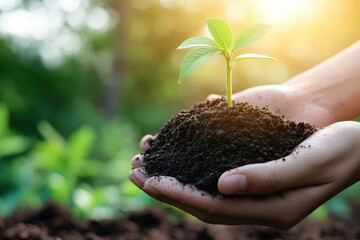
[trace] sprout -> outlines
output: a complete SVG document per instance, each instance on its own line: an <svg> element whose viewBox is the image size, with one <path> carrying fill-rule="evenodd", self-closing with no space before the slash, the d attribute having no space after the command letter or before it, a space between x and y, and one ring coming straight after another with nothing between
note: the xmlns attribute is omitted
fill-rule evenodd
<svg viewBox="0 0 360 240"><path fill-rule="evenodd" d="M269 56L253 53L242 54L235 57L234 52L239 49L247 46L262 38L271 28L271 26L266 24L254 24L246 27L240 31L234 42L230 27L226 22L219 19L209 18L207 21L207 27L213 38L213 39L206 37L193 37L184 41L177 49L195 48L186 55L182 63L178 83L180 83L186 77L209 59L219 54L224 56L226 63L226 95L228 107L232 107L232 69L236 62L246 59L258 59L277 60Z"/></svg>

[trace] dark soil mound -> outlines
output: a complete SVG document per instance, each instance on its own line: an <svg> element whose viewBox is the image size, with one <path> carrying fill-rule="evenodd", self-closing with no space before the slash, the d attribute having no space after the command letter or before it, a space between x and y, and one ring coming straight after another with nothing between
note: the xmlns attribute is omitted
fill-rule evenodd
<svg viewBox="0 0 360 240"><path fill-rule="evenodd" d="M246 164L261 163L282 158L288 155L302 142L316 131L315 127L307 123L290 121L279 115L275 114L264 108L255 107L247 103L234 103L233 107L228 108L225 99L218 99L195 105L192 109L183 111L169 120L163 127L155 140L150 143L150 148L144 154L146 165L146 170L149 176L171 176L177 178L180 182L193 185L199 189L204 190L215 196L219 193L217 187L218 178L226 171Z"/></svg>
<svg viewBox="0 0 360 240"><path fill-rule="evenodd" d="M234 226L212 225L196 221L192 221L184 219L179 221L172 221L165 212L159 209L145 210L131 214L127 218L115 220L93 221L88 220L82 223L76 222L67 210L55 204L51 203L38 210L25 210L5 219L0 219L0 239L7 240L19 239L26 240L128 240L182 240L186 239L191 240L264 240L272 239L301 240L313 240L322 239L327 240L360 239L360 233L359 216L354 216L351 224L333 217L326 220L317 222L305 221L288 231L279 231L268 227L250 226Z"/></svg>

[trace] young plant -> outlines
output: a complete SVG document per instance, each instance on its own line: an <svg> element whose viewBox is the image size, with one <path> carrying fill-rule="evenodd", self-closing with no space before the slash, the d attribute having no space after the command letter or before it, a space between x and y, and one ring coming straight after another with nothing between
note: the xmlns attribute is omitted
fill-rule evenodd
<svg viewBox="0 0 360 240"><path fill-rule="evenodd" d="M181 83L182 80L208 60L213 57L220 54L224 56L226 64L226 95L228 107L232 107L232 70L235 63L241 60L248 59L259 59L276 60L269 56L253 53L242 54L235 57L234 52L239 49L247 46L258 40L266 34L270 30L271 26L266 24L254 24L246 27L240 31L234 41L233 40L232 32L230 27L226 22L219 19L211 18L207 18L207 26L209 31L213 38L213 39L206 37L193 37L184 41L177 49L195 48L186 55L182 63L178 83Z"/></svg>

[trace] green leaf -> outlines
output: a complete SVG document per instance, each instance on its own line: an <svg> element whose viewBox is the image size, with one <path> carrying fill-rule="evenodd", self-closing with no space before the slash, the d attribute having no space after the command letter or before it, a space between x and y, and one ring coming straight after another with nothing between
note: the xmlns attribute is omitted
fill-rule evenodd
<svg viewBox="0 0 360 240"><path fill-rule="evenodd" d="M96 136L95 130L92 127L88 126L83 126L72 134L69 139L68 142L68 156L70 161L68 165L75 174L78 174L81 169L84 165L86 158L90 153L92 150L93 146L95 142Z"/></svg>
<svg viewBox="0 0 360 240"><path fill-rule="evenodd" d="M5 137L7 134L9 126L9 114L7 106L3 103L0 103L0 138L3 137Z"/></svg>
<svg viewBox="0 0 360 240"><path fill-rule="evenodd" d="M237 36L235 41L234 43L233 50L237 50L237 49L245 47L253 43L261 38L272 28L270 25L264 24L254 24L249 26L248 26L241 30Z"/></svg>
<svg viewBox="0 0 360 240"><path fill-rule="evenodd" d="M224 50L228 50L231 48L232 42L232 34L230 26L224 21L223 21L219 19L212 18L207 19L207 23L209 31L217 44L220 48Z"/></svg>
<svg viewBox="0 0 360 240"><path fill-rule="evenodd" d="M40 133L50 145L54 147L55 149L60 150L62 151L65 147L66 143L64 139L60 133L48 122L47 121L43 121L39 123L38 128L38 129Z"/></svg>
<svg viewBox="0 0 360 240"><path fill-rule="evenodd" d="M18 154L24 152L29 146L29 141L23 137L21 136L11 136L4 138L0 139L0 158L3 157Z"/></svg>
<svg viewBox="0 0 360 240"><path fill-rule="evenodd" d="M94 144L96 138L96 134L94 129L91 127L86 125L84 126L83 126L72 134L69 138L68 142L69 152L72 158L77 159L82 159L88 156Z"/></svg>
<svg viewBox="0 0 360 240"><path fill-rule="evenodd" d="M252 53L248 53L246 54L242 54L236 57L233 62L234 63L241 60L250 59L260 59L271 60L278 61L275 58L268 56L260 54Z"/></svg>
<svg viewBox="0 0 360 240"><path fill-rule="evenodd" d="M194 47L209 47L218 48L217 44L211 39L206 37L193 37L184 41L177 49L182 49Z"/></svg>
<svg viewBox="0 0 360 240"><path fill-rule="evenodd" d="M180 75L179 78L178 83L181 83L182 80L191 73L199 67L205 62L212 57L215 56L221 52L213 48L198 48L189 52L185 57L181 65Z"/></svg>

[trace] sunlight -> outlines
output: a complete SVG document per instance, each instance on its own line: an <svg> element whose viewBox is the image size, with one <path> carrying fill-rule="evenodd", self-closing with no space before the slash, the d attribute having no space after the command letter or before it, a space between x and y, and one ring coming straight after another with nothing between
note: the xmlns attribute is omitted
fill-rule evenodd
<svg viewBox="0 0 360 240"><path fill-rule="evenodd" d="M320 4L322 0L317 1L307 0L270 0L255 0L250 3L254 4L254 8L258 10L257 18L262 21L271 24L275 27L283 27L285 28L297 23L301 23L303 21L308 21L316 16L317 11L319 10Z"/></svg>

